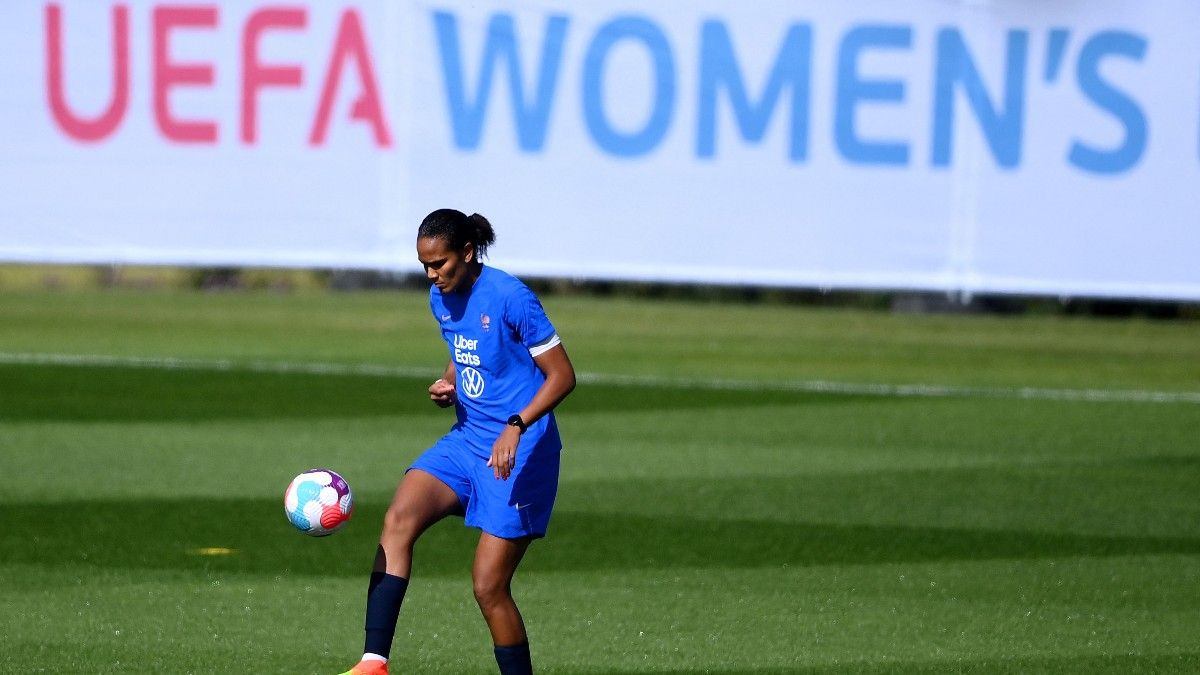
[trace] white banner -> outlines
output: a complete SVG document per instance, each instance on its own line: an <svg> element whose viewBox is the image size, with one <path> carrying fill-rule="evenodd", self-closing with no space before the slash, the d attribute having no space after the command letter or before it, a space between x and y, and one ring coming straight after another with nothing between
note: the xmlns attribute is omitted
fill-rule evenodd
<svg viewBox="0 0 1200 675"><path fill-rule="evenodd" d="M493 262L519 275L818 287L1200 299L1200 40L1200 5L1191 0L1044 2L1029 0L807 2L703 0L655 3L360 0L197 2L18 0L0 5L0 261L352 267L417 270L412 240L422 215L443 205L486 214L498 230Z"/></svg>

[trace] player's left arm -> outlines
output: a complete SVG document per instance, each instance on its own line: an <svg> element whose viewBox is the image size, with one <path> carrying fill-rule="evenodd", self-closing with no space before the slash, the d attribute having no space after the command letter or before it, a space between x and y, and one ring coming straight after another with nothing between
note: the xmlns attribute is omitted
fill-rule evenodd
<svg viewBox="0 0 1200 675"><path fill-rule="evenodd" d="M528 425L534 423L552 410L573 391L576 385L575 371L563 345L561 343L534 357L534 361L546 378L531 401L519 413L523 421Z"/></svg>
<svg viewBox="0 0 1200 675"><path fill-rule="evenodd" d="M517 413L526 425L531 425L551 411L572 392L576 385L575 371L564 346L560 343L534 357L534 362L546 378L528 404ZM488 462L488 466L492 467L497 478L507 480L515 464L517 446L520 440L521 430L514 426L507 426L494 444L492 455Z"/></svg>

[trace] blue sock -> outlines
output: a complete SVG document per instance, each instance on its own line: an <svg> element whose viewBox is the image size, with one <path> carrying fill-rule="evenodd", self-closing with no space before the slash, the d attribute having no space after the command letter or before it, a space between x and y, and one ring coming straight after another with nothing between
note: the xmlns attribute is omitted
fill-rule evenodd
<svg viewBox="0 0 1200 675"><path fill-rule="evenodd" d="M507 646L495 646L494 651L501 675L533 675L531 659L528 641L517 645Z"/></svg>
<svg viewBox="0 0 1200 675"><path fill-rule="evenodd" d="M408 579L380 572L372 572L370 580L366 610L365 633L366 631L364 652L377 654L384 657L389 657L400 607L408 584Z"/></svg>

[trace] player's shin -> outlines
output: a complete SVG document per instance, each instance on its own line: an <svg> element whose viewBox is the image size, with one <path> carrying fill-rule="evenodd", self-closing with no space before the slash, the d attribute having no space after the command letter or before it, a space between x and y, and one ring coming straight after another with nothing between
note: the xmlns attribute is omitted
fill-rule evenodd
<svg viewBox="0 0 1200 675"><path fill-rule="evenodd" d="M368 592L365 626L365 639L364 652L389 658L399 612L408 584L407 579L382 572L374 572L371 576Z"/></svg>

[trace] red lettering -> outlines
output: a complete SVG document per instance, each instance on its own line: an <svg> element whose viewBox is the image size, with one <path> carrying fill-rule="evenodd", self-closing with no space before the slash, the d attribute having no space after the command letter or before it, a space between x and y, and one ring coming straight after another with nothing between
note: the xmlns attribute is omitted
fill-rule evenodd
<svg viewBox="0 0 1200 675"><path fill-rule="evenodd" d="M169 92L174 87L183 85L210 86L214 83L214 67L210 64L179 64L171 61L169 51L171 31L176 28L215 28L217 24L217 8L213 6L192 6L188 7L156 7L153 12L154 58L154 114L159 129L167 138L177 142L214 143L217 138L217 125L210 121L180 121L173 116L169 107Z"/></svg>
<svg viewBox="0 0 1200 675"><path fill-rule="evenodd" d="M112 134L121 124L128 106L130 85L129 80L129 24L128 9L126 5L115 5L112 10L113 34L113 93L106 109L97 117L91 119L80 117L70 110L66 101L64 81L62 11L60 5L52 3L46 6L46 32L49 104L55 121L67 135L79 141L92 142L100 141Z"/></svg>
<svg viewBox="0 0 1200 675"><path fill-rule="evenodd" d="M158 130L167 140L180 143L217 143L219 130L216 119L182 119L172 110L171 95L181 87L212 89L216 82L214 62L179 62L170 55L174 30L216 30L219 22L219 5L212 1L208 4L153 6L151 11L152 71L152 108ZM131 93L130 54L130 11L127 3L112 5L112 90L105 107L98 115L79 114L67 103L63 8L61 2L48 2L45 7L46 85L49 106L56 124L72 139L87 142L102 141L117 132L128 111ZM376 146L387 149L393 142L385 116L376 73L359 11L353 8L342 11L322 83L320 95L308 140L310 146L319 147L327 142L334 105L352 69L360 87L348 110L350 120L369 124ZM255 144L258 135L259 95L268 87L300 88L305 78L301 63L262 63L259 51L264 35L272 31L300 31L308 26L308 9L302 6L272 6L257 10L248 17L243 28L240 47L242 64L240 136L244 144Z"/></svg>
<svg viewBox="0 0 1200 675"><path fill-rule="evenodd" d="M363 91L353 104L350 115L352 119L371 123L377 146L388 148L391 144L390 134L385 123L374 71L359 17L355 10L349 8L342 15L333 52L327 69L316 120L309 139L310 145L316 146L325 143L334 98L342 77L343 71L348 60L354 60Z"/></svg>
<svg viewBox="0 0 1200 675"><path fill-rule="evenodd" d="M302 69L297 65L276 65L270 66L260 63L258 56L258 43L263 32L272 29L304 29L307 24L307 13L305 8L270 8L257 11L248 20L243 32L242 51L243 71L242 94L241 137L245 144L255 143L257 128L257 91L266 86L277 86L299 87L302 83Z"/></svg>

